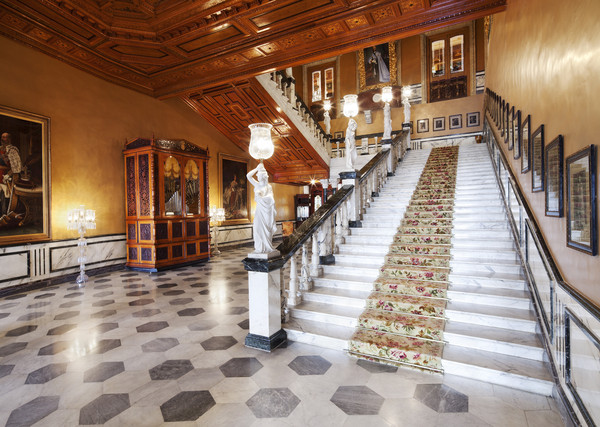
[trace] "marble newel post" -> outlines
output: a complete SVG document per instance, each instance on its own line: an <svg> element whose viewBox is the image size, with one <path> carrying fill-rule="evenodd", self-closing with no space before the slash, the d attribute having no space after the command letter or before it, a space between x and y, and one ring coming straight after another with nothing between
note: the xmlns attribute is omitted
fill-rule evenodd
<svg viewBox="0 0 600 427"><path fill-rule="evenodd" d="M393 99L393 89L390 85L382 88L381 98L384 103L384 132L382 138L382 151L390 151L392 141L391 136L392 131L391 108L390 104ZM391 155L387 157L387 162L386 166L387 170L387 175L390 176L394 175L395 165L392 164L392 157Z"/></svg>
<svg viewBox="0 0 600 427"><path fill-rule="evenodd" d="M250 253L243 263L248 272L249 298L249 333L245 340L246 346L266 351L270 351L280 345L288 339L281 325L281 269L284 264L279 252L272 245L273 236L276 231L276 212L272 186L268 182L268 174L262 160L270 158L274 151L271 135L272 125L264 123L250 124L251 136L249 150L251 156L260 161L259 166L247 173L247 178L254 188L256 207L253 224L254 252Z"/></svg>
<svg viewBox="0 0 600 427"><path fill-rule="evenodd" d="M349 120L346 132L345 147L346 147L345 162L346 169L339 174L342 181L342 185L353 185L355 189L350 195L348 203L348 216L349 226L354 227L361 227L360 196L358 189L359 180L358 172L356 169L356 161L357 157L355 139L355 133L357 129L357 122L353 119L358 113L358 108L357 95L345 95L344 100L343 113Z"/></svg>

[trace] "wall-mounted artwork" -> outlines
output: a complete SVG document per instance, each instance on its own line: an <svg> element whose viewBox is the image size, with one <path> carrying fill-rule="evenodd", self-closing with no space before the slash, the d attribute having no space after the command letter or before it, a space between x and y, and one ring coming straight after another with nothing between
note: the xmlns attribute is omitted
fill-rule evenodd
<svg viewBox="0 0 600 427"><path fill-rule="evenodd" d="M472 113L467 113L466 117L467 121L467 127L476 127L480 126L480 112L470 112Z"/></svg>
<svg viewBox="0 0 600 427"><path fill-rule="evenodd" d="M361 92L369 89L380 88L380 87L397 85L397 60L396 55L395 42L390 42L364 48L358 52L359 87Z"/></svg>
<svg viewBox="0 0 600 427"><path fill-rule="evenodd" d="M48 240L50 236L49 215L50 210L49 185L50 180L49 161L50 146L49 135L49 118L7 107L0 107L0 133L1 137L0 154L0 245L27 242Z"/></svg>
<svg viewBox="0 0 600 427"><path fill-rule="evenodd" d="M545 174L545 212L546 216L563 217L563 137L560 135L546 146L544 154Z"/></svg>
<svg viewBox="0 0 600 427"><path fill-rule="evenodd" d="M457 129L462 128L462 116L463 115L459 114L457 115L453 115L449 116L449 128L452 129Z"/></svg>
<svg viewBox="0 0 600 427"><path fill-rule="evenodd" d="M321 76L321 71L316 71L312 72L312 98L311 96L312 102L321 101L322 99Z"/></svg>
<svg viewBox="0 0 600 427"><path fill-rule="evenodd" d="M433 131L441 131L445 130L445 117L438 117L433 119Z"/></svg>
<svg viewBox="0 0 600 427"><path fill-rule="evenodd" d="M517 110L513 116L513 120L512 124L513 128L512 135L514 148L513 157L514 159L518 159L521 155L521 134L520 130L521 124L521 110Z"/></svg>
<svg viewBox="0 0 600 427"><path fill-rule="evenodd" d="M521 136L522 155L521 160L521 173L525 173L529 171L531 166L530 160L531 156L530 139L530 124L531 116L527 115L522 121L520 130Z"/></svg>
<svg viewBox="0 0 600 427"><path fill-rule="evenodd" d="M417 121L417 133L422 133L429 132L429 119L421 119Z"/></svg>
<svg viewBox="0 0 600 427"><path fill-rule="evenodd" d="M246 175L248 171L247 160L241 158L219 153L219 168L221 205L225 211L225 224L233 224L248 223L250 220L250 207L248 189L248 185Z"/></svg>
<svg viewBox="0 0 600 427"><path fill-rule="evenodd" d="M531 147L532 181L532 192L544 191L543 182L544 184L544 166L543 162L544 142L544 126L543 124L531 135Z"/></svg>
<svg viewBox="0 0 600 427"><path fill-rule="evenodd" d="M332 99L334 96L334 69L332 66L331 68L327 68L324 72L325 76L325 95L324 99Z"/></svg>
<svg viewBox="0 0 600 427"><path fill-rule="evenodd" d="M595 145L590 146L566 158L567 210L567 246L593 255L597 255L597 218L596 207L597 203L596 182L596 149Z"/></svg>
<svg viewBox="0 0 600 427"><path fill-rule="evenodd" d="M504 141L508 143L508 149L509 151L513 150L514 146L514 130L515 112L515 108L513 105L508 112L507 122L507 126L506 141Z"/></svg>

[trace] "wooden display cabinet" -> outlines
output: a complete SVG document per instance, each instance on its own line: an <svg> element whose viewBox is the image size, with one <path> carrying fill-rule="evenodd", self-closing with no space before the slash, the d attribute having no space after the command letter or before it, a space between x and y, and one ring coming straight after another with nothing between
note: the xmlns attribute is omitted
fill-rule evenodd
<svg viewBox="0 0 600 427"><path fill-rule="evenodd" d="M210 237L208 204L208 149L203 149L185 140L162 140L137 138L127 143L124 150L125 170L127 255L126 266L133 269L156 271L179 265L186 264L208 259L210 255Z"/></svg>

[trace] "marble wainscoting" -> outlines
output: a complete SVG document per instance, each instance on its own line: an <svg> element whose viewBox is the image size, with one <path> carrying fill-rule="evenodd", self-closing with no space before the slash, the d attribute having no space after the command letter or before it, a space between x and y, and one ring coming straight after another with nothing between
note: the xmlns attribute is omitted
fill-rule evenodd
<svg viewBox="0 0 600 427"><path fill-rule="evenodd" d="M246 224L223 226L219 226L218 230L217 241L220 248L248 245L253 243L253 224L251 223ZM277 221L277 231L274 236L274 241L282 238L282 221Z"/></svg>
<svg viewBox="0 0 600 427"><path fill-rule="evenodd" d="M44 243L26 244L0 248L0 290L16 286L24 285L76 273L80 270L78 260L79 254L78 239L71 239ZM90 270L124 264L126 259L125 235L112 235L87 238L86 265L86 270Z"/></svg>

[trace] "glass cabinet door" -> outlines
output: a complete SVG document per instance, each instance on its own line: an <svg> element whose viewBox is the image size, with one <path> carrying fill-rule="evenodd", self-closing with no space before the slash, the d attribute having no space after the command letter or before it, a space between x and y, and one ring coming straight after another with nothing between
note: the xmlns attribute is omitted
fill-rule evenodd
<svg viewBox="0 0 600 427"><path fill-rule="evenodd" d="M185 193L186 215L195 215L201 213L200 186L199 168L196 162L190 159L186 163L184 168L185 188Z"/></svg>
<svg viewBox="0 0 600 427"><path fill-rule="evenodd" d="M180 165L176 158L169 156L164 163L164 211L166 215L182 215L181 176Z"/></svg>

